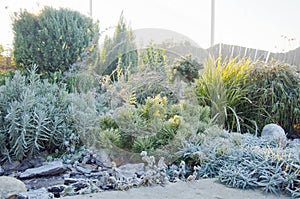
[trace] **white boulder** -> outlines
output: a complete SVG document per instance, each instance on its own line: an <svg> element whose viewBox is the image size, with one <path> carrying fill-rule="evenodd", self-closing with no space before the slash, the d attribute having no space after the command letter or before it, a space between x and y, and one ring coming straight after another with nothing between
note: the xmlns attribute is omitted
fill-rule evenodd
<svg viewBox="0 0 300 199"><path fill-rule="evenodd" d="M265 125L260 136L265 138L269 137L276 140L277 142L283 146L285 146L287 141L287 138L284 129L280 126L276 124L269 124Z"/></svg>

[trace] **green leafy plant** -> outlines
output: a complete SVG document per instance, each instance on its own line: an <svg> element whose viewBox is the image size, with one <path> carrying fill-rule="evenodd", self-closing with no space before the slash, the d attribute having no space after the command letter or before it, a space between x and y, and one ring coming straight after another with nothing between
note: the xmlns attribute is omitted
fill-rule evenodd
<svg viewBox="0 0 300 199"><path fill-rule="evenodd" d="M136 71L136 68L138 60L138 56L136 47L134 43L134 36L130 26L126 24L126 20L121 12L117 26L116 26L113 38L106 36L105 38L103 47L101 51L100 58L100 65L96 69L97 73L101 75L111 75L115 76L114 72L116 71L118 64L124 72L128 70L133 72Z"/></svg>
<svg viewBox="0 0 300 199"><path fill-rule="evenodd" d="M56 149L74 148L78 142L78 137L74 128L73 127L73 121L70 114L70 105L71 105L64 87L60 87L56 84L51 84L46 80L41 80L36 73L35 68L31 71L29 76L23 76L17 71L12 79L7 78L5 83L6 84L0 87L0 116L1 142L4 142L1 146L1 159L23 159L24 157L31 156L45 150L52 152Z"/></svg>
<svg viewBox="0 0 300 199"><path fill-rule="evenodd" d="M258 128L261 129L268 123L276 123L283 127L287 133L288 136L292 138L300 137L300 131L299 127L300 119L300 78L295 67L278 62L272 61L269 63L259 63L250 71L245 83L248 88L248 94L247 96L251 101L253 103L242 106L237 110L243 109L248 111L244 113L245 117L250 118L253 120L257 121Z"/></svg>
<svg viewBox="0 0 300 199"><path fill-rule="evenodd" d="M24 11L18 13L15 17L13 22L14 40L14 56L17 67L24 69L29 69L32 64L38 64L38 73L44 73L60 71L64 72L70 69L73 64L81 60L85 54L91 54L96 52L97 48L99 32L98 23L93 23L92 19L77 12L66 9L57 9L46 7L37 15Z"/></svg>
<svg viewBox="0 0 300 199"><path fill-rule="evenodd" d="M12 78L14 75L15 71L14 70L10 70L6 71L7 70L3 71L0 71L0 85L4 85L5 83L5 79L8 78Z"/></svg>
<svg viewBox="0 0 300 199"><path fill-rule="evenodd" d="M204 70L198 79L195 80L195 92L198 97L199 105L206 105L211 107L211 117L217 117L217 123L232 131L236 131L241 132L241 126L246 125L245 120L252 119L250 118L244 117L246 113L247 109L238 109L238 107L243 106L243 104L251 103L247 96L248 92L247 87L244 83L248 76L250 71L253 66L250 60L242 59L241 60L233 59L228 61L224 61L219 57L218 59L214 60L210 58L204 65ZM246 127L249 128L249 125Z"/></svg>
<svg viewBox="0 0 300 199"><path fill-rule="evenodd" d="M173 147L176 148L180 143L182 138L186 135L188 136L192 132L197 133L205 128L210 123L209 114L209 107L199 107L197 104L192 106L189 102L181 101L177 104L169 103L168 98L157 95L155 98L148 97L144 105L138 103L133 105L127 104L122 106L114 111L112 116L106 115L100 117L100 126L103 131L108 131L119 134L118 146L133 152L147 151L153 153L158 153L158 151Z"/></svg>
<svg viewBox="0 0 300 199"><path fill-rule="evenodd" d="M176 75L178 75L184 80L189 82L193 82L195 80L193 79L199 78L199 71L202 67L201 63L200 65L196 60L193 60L191 55L187 55L189 56L181 57L180 59L176 59L169 69L171 74L170 75L171 80L174 79Z"/></svg>
<svg viewBox="0 0 300 199"><path fill-rule="evenodd" d="M156 70L161 71L165 70L166 65L169 62L166 55L165 54L166 50L157 46L153 43L151 42L147 48L140 52L140 63L139 70L148 70L146 71L152 70Z"/></svg>

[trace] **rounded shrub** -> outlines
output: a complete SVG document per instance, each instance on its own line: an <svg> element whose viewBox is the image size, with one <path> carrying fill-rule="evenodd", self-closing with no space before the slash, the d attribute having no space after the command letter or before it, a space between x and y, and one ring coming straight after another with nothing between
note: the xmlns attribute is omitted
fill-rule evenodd
<svg viewBox="0 0 300 199"><path fill-rule="evenodd" d="M16 15L13 22L14 40L13 44L14 48L14 57L18 68L31 68L33 63L38 65L38 72L47 72L66 71L76 62L81 60L83 55L94 51L98 42L99 27L97 23L93 23L92 19L79 13L79 12L66 9L56 9L49 7L45 7L39 14L33 14L26 11L23 11Z"/></svg>

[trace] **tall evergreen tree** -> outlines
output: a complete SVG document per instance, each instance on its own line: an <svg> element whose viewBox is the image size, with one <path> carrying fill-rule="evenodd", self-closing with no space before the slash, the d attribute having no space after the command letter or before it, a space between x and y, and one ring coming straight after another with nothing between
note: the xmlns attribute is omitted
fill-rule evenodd
<svg viewBox="0 0 300 199"><path fill-rule="evenodd" d="M138 62L138 55L136 47L134 41L134 36L131 29L130 25L127 25L122 12L115 30L113 38L106 36L104 42L103 48L101 52L100 58L101 62L100 67L97 72L102 75L111 75L115 71L118 66L121 66L124 71L128 69L132 71L135 70Z"/></svg>

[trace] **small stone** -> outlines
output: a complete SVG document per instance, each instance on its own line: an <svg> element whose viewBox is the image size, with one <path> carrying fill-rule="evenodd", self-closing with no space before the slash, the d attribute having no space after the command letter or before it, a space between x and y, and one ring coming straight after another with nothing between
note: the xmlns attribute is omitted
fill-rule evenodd
<svg viewBox="0 0 300 199"><path fill-rule="evenodd" d="M81 179L71 178L65 178L64 180L64 184L67 185L69 185L77 182Z"/></svg>
<svg viewBox="0 0 300 199"><path fill-rule="evenodd" d="M26 192L27 190L25 184L21 181L15 178L6 176L1 176L0 179L0 198L8 198L18 194L18 193L22 192Z"/></svg>
<svg viewBox="0 0 300 199"><path fill-rule="evenodd" d="M48 187L48 191L51 192L62 192L65 188L67 186L63 185L54 185L56 186Z"/></svg>
<svg viewBox="0 0 300 199"><path fill-rule="evenodd" d="M31 190L27 192L23 192L18 194L17 197L17 198L21 198L36 199L34 198L39 199L50 199L54 198L54 195L53 194L48 192L46 189L47 188L42 188L35 190Z"/></svg>
<svg viewBox="0 0 300 199"><path fill-rule="evenodd" d="M43 176L50 176L60 174L64 172L66 170L61 161L54 161L49 163L48 163L40 167L29 169L25 170L24 172L19 175L20 179L31 178Z"/></svg>
<svg viewBox="0 0 300 199"><path fill-rule="evenodd" d="M144 163L140 163L136 164L129 164L123 165L118 168L118 170L121 176L124 176L125 178L134 177L135 175L136 174L140 176L144 174L145 172L145 168Z"/></svg>
<svg viewBox="0 0 300 199"><path fill-rule="evenodd" d="M54 197L60 197L61 193L63 192L66 187L65 185L54 185L56 186L48 187L48 191L52 193L53 193Z"/></svg>
<svg viewBox="0 0 300 199"><path fill-rule="evenodd" d="M103 166L107 168L111 168L112 166L112 161L108 154L105 150L98 150L93 152L93 156L95 160L96 164L102 167Z"/></svg>
<svg viewBox="0 0 300 199"><path fill-rule="evenodd" d="M79 166L74 167L76 168L76 170L84 174L89 174L93 171L90 169Z"/></svg>
<svg viewBox="0 0 300 199"><path fill-rule="evenodd" d="M2 167L0 165L0 176L4 175L4 171Z"/></svg>
<svg viewBox="0 0 300 199"><path fill-rule="evenodd" d="M77 191L84 188L88 187L88 183L84 180L80 180L82 181L79 181L71 185L73 186L75 191Z"/></svg>
<svg viewBox="0 0 300 199"><path fill-rule="evenodd" d="M89 174L86 174L85 176L93 178L97 177L101 175L101 172L93 172Z"/></svg>
<svg viewBox="0 0 300 199"><path fill-rule="evenodd" d="M283 145L281 146L286 146L287 138L285 134L285 133L284 129L280 126L276 124L269 124L265 125L262 131L261 136L262 137L269 137L275 139L278 143L279 144Z"/></svg>

